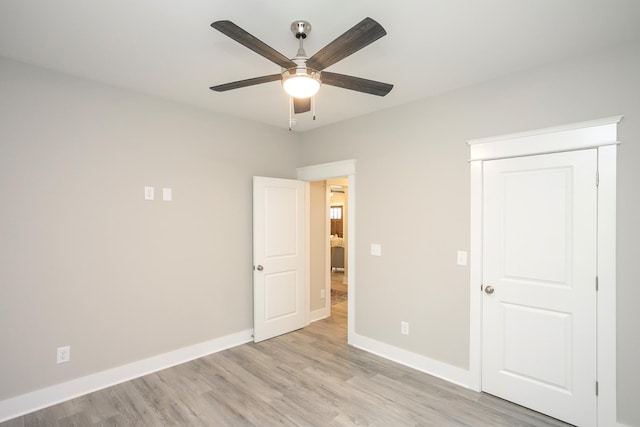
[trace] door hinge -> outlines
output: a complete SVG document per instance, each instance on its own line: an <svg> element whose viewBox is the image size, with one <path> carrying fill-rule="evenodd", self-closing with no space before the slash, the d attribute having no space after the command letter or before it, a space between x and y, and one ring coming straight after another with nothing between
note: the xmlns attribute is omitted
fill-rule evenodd
<svg viewBox="0 0 640 427"><path fill-rule="evenodd" d="M596 276L595 281L595 285L596 291L599 291L599 280L598 276Z"/></svg>
<svg viewBox="0 0 640 427"><path fill-rule="evenodd" d="M598 381L596 381L595 386L595 393L597 397L599 393L599 385Z"/></svg>
<svg viewBox="0 0 640 427"><path fill-rule="evenodd" d="M598 188L599 184L599 171L596 171L596 185Z"/></svg>

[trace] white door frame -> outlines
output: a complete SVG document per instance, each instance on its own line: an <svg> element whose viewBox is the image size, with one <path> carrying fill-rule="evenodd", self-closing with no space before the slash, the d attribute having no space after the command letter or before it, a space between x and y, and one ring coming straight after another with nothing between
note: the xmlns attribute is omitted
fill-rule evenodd
<svg viewBox="0 0 640 427"><path fill-rule="evenodd" d="M316 181L325 180L333 178L348 177L348 182L347 205L349 210L349 214L347 220L348 225L347 236L348 253L347 262L347 282L349 286L348 311L348 335L347 342L352 345L355 334L355 309L356 287L356 268L355 264L356 242L356 167L355 169L356 160L351 159L342 161L307 166L297 168L297 179L307 181Z"/></svg>
<svg viewBox="0 0 640 427"><path fill-rule="evenodd" d="M598 163L599 177L598 198L597 271L599 282L597 317L598 426L617 425L616 406L616 195L616 172L617 126L623 115L596 120L496 137L470 140L470 213L471 217L470 258L470 334L469 388L481 392L482 321L482 235L483 161L594 148L598 148Z"/></svg>

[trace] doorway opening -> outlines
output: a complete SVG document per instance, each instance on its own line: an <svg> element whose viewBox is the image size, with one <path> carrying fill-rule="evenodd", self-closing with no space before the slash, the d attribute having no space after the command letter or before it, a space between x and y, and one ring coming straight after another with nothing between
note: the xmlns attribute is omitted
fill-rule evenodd
<svg viewBox="0 0 640 427"><path fill-rule="evenodd" d="M347 297L342 306L346 309L347 329L347 342L352 343L355 332L354 326L356 289L355 260L356 225L355 219L355 159L337 162L297 168L297 179L309 182L310 190L310 239L309 243L310 271L309 289L310 307L309 321L314 321L329 317L332 313L331 296L331 272L335 272L336 283L341 278L343 283L335 284L348 287ZM330 209L332 205L331 194L331 184L334 180L340 180L334 189L334 206L340 206L342 218L342 235L344 251L344 266L333 270L331 266L331 226ZM343 194L338 192L338 185L345 187L343 205L338 205L337 198ZM322 200L324 206L319 210L314 208L314 201ZM337 315L338 303L335 307Z"/></svg>
<svg viewBox="0 0 640 427"><path fill-rule="evenodd" d="M347 235L348 225L347 221L348 215L348 178L338 178L325 181L326 192L328 190L328 210L325 210L330 224L329 246L329 250L325 251L325 255L330 257L330 312L333 312L334 308L338 310L347 309L348 291L348 277L347 273L348 259L348 240Z"/></svg>
<svg viewBox="0 0 640 427"><path fill-rule="evenodd" d="M336 313L339 318L344 320L346 330L346 318L348 311L348 298L349 294L348 283L348 220L349 216L348 201L348 178L334 178L327 180L310 182L309 203L310 216L309 247L310 264L309 269L310 320L314 321L329 317Z"/></svg>

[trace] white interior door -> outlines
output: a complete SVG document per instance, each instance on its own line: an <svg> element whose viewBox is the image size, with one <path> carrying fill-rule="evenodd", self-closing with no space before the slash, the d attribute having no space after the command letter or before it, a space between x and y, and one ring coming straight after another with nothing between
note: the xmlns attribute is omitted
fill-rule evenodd
<svg viewBox="0 0 640 427"><path fill-rule="evenodd" d="M597 151L593 149L580 151L506 159L485 162L483 176L483 261L482 390L576 425L596 426L596 265Z"/></svg>
<svg viewBox="0 0 640 427"><path fill-rule="evenodd" d="M263 177L253 177L253 248L254 272L253 276L254 290L254 341L257 342L307 326L308 309L307 286L307 182Z"/></svg>

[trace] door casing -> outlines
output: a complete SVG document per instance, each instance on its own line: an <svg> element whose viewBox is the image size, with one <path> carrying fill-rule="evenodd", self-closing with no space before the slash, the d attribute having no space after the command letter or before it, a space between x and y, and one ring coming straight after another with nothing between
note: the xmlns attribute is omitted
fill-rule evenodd
<svg viewBox="0 0 640 427"><path fill-rule="evenodd" d="M502 136L467 141L470 147L470 220L470 333L469 388L481 392L482 340L482 299L481 288L482 282L483 174L483 162L488 160L598 148L598 216L597 271L599 283L597 315L597 326L598 416L598 425L615 425L617 421L616 408L616 256L616 174L617 126L624 116L617 116L607 118Z"/></svg>

